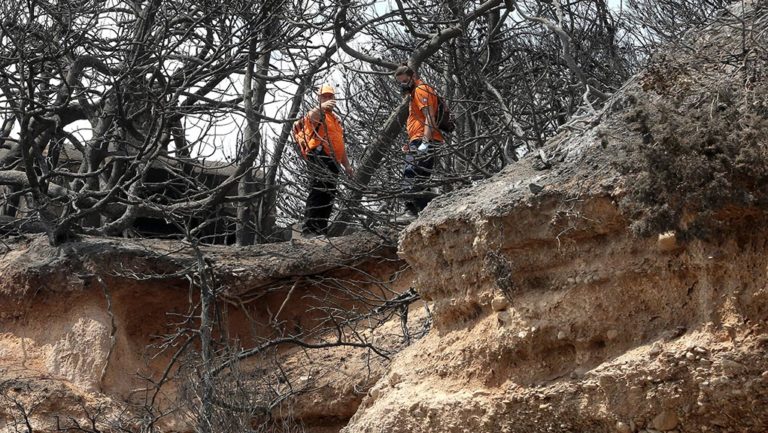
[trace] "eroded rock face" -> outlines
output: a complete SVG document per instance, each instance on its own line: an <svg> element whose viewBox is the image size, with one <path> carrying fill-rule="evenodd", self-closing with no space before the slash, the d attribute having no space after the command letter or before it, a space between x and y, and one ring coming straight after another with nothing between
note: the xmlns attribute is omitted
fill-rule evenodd
<svg viewBox="0 0 768 433"><path fill-rule="evenodd" d="M102 372L106 369L108 355L110 348L110 323L103 311L86 311L82 316L75 318L71 328L60 336L50 349L46 362L46 368L51 374L63 378L88 391L97 391Z"/></svg>
<svg viewBox="0 0 768 433"><path fill-rule="evenodd" d="M544 148L554 167L538 172L529 158L473 188L437 199L401 236L400 251L411 265L416 288L429 303L435 321L431 333L397 355L391 366L351 350L330 350L311 366L305 366L300 352L285 365L303 372L294 384L321 391L295 401L276 416L304 421L312 432L334 432L343 427L345 433L478 432L763 432L768 430L768 244L763 157L768 127L743 130L745 154L733 158L736 180L719 172L716 195L696 194L696 182L664 185L685 163L657 166L664 142L681 144L680 134L706 131L714 113L727 112L728 121L719 118L717 136L737 123L761 125L767 109L764 80L743 75L763 67L759 60L738 71L729 62L701 62L704 57L673 56L626 85L601 111L575 120ZM107 419L146 399L146 383L137 376L161 374L170 355L147 357L153 338L173 331L168 316L186 313L191 303L187 280L173 275L196 259L184 246L150 241L131 243L92 239L50 249L43 238L20 240L0 261L0 419L12 429L18 425L16 402L35 409L32 420L38 431L54 431L53 416L87 419L85 408L104 407ZM357 280L348 273L352 268L383 281L401 268L393 250L363 236L339 242L237 249L212 247L206 251L219 273L232 338L249 345L269 331L248 326L252 319L268 323L279 317L286 329L306 327L313 307L312 284L295 284L298 279L322 273L336 280ZM741 52L741 39L709 33L698 53L713 52L728 60ZM190 431L190 420L168 418L162 428L171 431ZM670 121L690 114L689 124L670 127ZM293 290L302 303L282 308ZM160 402L169 405L178 390L170 388ZM767 19L761 14L744 21L758 26ZM384 327L380 339L392 338L397 333ZM711 86L734 81L736 90ZM723 153L707 147L698 157ZM768 34L757 28L755 44ZM706 199L715 199L709 209L701 208ZM257 306L243 311L241 303Z"/></svg>
<svg viewBox="0 0 768 433"><path fill-rule="evenodd" d="M402 432L410 431L439 432L612 431L616 424L669 431L680 425L684 431L726 430L763 432L768 422L765 404L768 399L766 308L768 304L766 241L765 232L754 243L721 245L717 248L725 259L712 257L713 246L695 242L672 255L659 253L653 242L640 242L622 232L581 240L567 254L553 249L514 274L516 290L507 309L498 311L489 300L499 290L492 276L483 275L482 269L471 275L460 262L442 269L443 274L457 268L475 283L456 294L455 298L435 294L437 330L397 357L387 377L375 386L346 431L375 432L383 425L385 431ZM439 292L453 288L449 274ZM550 278L544 286L539 282L545 272ZM426 272L430 281L437 277Z"/></svg>
<svg viewBox="0 0 768 433"><path fill-rule="evenodd" d="M192 399L180 380L179 362L170 363L185 339L179 339L163 351L161 345L181 329L193 330L198 325L194 310L200 296L184 276L185 269L195 265L195 255L188 245L168 241L88 238L51 248L43 236L28 236L5 242L6 251L0 261L0 432L25 429L24 410L35 431L54 431L71 426L74 421L88 423L90 413L101 431L115 431L118 425L137 432L149 406L157 413L168 411L153 427L166 431L193 431L195 414L185 413L178 399ZM217 278L220 323L235 347L249 348L282 332L293 335L303 327L311 330L322 316L318 310L330 296L336 309L350 308L357 297L374 288L380 296L388 297L410 281L392 245L375 236L361 234L325 241L306 241L242 248L209 246L201 249ZM315 352L281 350L283 372L296 390L313 391L296 396L289 405L272 415L307 425L310 432L338 431L353 415L368 388L382 375L384 359L353 348L334 348ZM389 350L403 344L392 336L400 328L397 322L370 337ZM259 361L248 359L239 367L245 372L264 370ZM167 374L170 378L155 396L152 384ZM195 359L184 361L193 366L199 364L199 354Z"/></svg>
<svg viewBox="0 0 768 433"><path fill-rule="evenodd" d="M739 200L715 200L705 209L691 182L680 186L680 194L689 194L691 206L670 213L669 224L645 212L635 212L647 203L672 200L674 187L659 182L669 174L635 171L637 167L657 160L642 150L651 135L660 139L665 127L653 107L673 105L683 114L688 102L713 94L711 85L728 72L718 61L739 49L734 38L707 35L705 51L720 53L714 57L670 56L662 69L687 71L658 88L653 69L627 85L602 111L573 123L544 148L555 164L551 170L535 171L531 158L472 188L437 199L401 236L400 253L412 266L420 294L434 304L435 328L432 333L397 356L386 376L374 386L343 433L404 432L582 432L727 431L762 432L768 430L768 235L764 203L766 190L761 158L743 168L755 178L723 182ZM768 132L757 130L757 140L743 149L758 152L768 143ZM710 127L710 120L692 115L684 130ZM748 8L745 22L763 23L765 12ZM741 105L736 110L743 119L763 114ZM766 92L736 94L734 99L766 96ZM639 123L638 109L650 115ZM655 197L652 188L664 186ZM651 119L646 128L637 125Z"/></svg>

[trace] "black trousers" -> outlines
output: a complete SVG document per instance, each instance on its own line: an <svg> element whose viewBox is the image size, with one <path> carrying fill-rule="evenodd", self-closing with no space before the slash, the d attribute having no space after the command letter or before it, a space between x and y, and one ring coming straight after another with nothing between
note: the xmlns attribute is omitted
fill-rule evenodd
<svg viewBox="0 0 768 433"><path fill-rule="evenodd" d="M422 143L420 139L409 142L410 151L406 156L406 164L403 175L403 188L407 194L407 198L404 202L406 210L415 214L420 213L434 197L432 194L422 194L427 188L426 186L433 172L435 164L435 149L429 149L428 152L422 154L417 152L417 148Z"/></svg>
<svg viewBox="0 0 768 433"><path fill-rule="evenodd" d="M333 204L337 191L337 181L339 174L339 167L332 158L321 151L308 153L307 158L307 167L310 179L310 190L306 202L304 223L302 232L306 234L326 234L328 229L328 221L333 209Z"/></svg>

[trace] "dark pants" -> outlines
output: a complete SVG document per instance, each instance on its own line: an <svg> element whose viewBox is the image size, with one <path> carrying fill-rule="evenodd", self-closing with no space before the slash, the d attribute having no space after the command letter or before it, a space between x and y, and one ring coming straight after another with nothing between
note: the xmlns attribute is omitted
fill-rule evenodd
<svg viewBox="0 0 768 433"><path fill-rule="evenodd" d="M302 232L306 234L326 234L328 229L328 220L332 212L334 199L337 191L336 184L339 173L339 167L331 157L320 151L309 153L307 159L307 167L310 179L310 191L306 201L304 226Z"/></svg>
<svg viewBox="0 0 768 433"><path fill-rule="evenodd" d="M406 156L406 164L403 175L403 188L407 195L405 202L406 210L412 213L417 214L421 212L433 198L433 194L422 194L427 188L426 184L428 183L433 171L435 163L435 149L430 148L428 152L424 153L418 153L417 148L421 144L421 140L414 140L409 143L410 151Z"/></svg>

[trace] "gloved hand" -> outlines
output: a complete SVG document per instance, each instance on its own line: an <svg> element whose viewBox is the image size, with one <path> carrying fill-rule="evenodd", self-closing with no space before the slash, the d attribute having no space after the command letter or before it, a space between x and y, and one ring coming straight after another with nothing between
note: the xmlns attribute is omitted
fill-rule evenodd
<svg viewBox="0 0 768 433"><path fill-rule="evenodd" d="M431 145L431 142L423 139L417 150L419 153L424 154L422 153L427 153Z"/></svg>

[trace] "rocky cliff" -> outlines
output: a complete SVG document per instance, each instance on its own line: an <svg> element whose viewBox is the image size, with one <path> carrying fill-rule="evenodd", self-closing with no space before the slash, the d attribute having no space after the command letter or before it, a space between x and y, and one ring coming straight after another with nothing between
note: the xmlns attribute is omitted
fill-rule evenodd
<svg viewBox="0 0 768 433"><path fill-rule="evenodd" d="M182 349L199 328L199 290L193 283L201 260L216 279L218 305L216 321L221 324L216 339L228 341L232 350L247 349L298 334L297 341L327 341L310 332L328 318L324 308L353 309L403 292L410 281L392 244L378 236L359 234L329 241L302 241L245 248L200 246L197 250L188 244L165 241L85 238L52 248L43 235L6 239L0 266L0 432L26 430L27 420L34 431L55 431L85 424L92 430L138 429L150 416L153 427L165 431L192 431L195 417L178 401L197 401L185 387L182 366L191 366L194 372L200 362L198 351L189 352L192 359L181 359ZM351 347L334 347L332 338L327 349L291 355L291 344L277 345L284 377L274 382L297 391L311 391L311 398L293 400L289 411L281 409L274 415L303 423L312 432L338 431L354 413L366 390L379 377L385 358ZM274 372L264 373L265 361L244 359L242 376L252 390L260 389L253 381L275 379ZM377 349L393 351L403 343L389 326L354 341L376 338Z"/></svg>
<svg viewBox="0 0 768 433"><path fill-rule="evenodd" d="M435 200L423 215L400 236L401 255L412 267L421 296L434 304L435 330L397 357L384 378L375 385L343 433L408 432L761 432L768 430L768 228L766 216L768 188L768 90L766 78L766 12L759 4L731 9L719 20L653 60L648 70L624 86L598 111L588 109L568 124L543 150L551 168L542 170L540 157L525 159L486 182Z"/></svg>
<svg viewBox="0 0 768 433"><path fill-rule="evenodd" d="M292 383L311 392L296 395L271 413L277 420L298 420L310 432L380 433L537 432L768 432L768 81L766 32L768 16L760 3L745 2L652 60L649 67L597 108L585 107L543 149L487 181L436 199L400 236L399 256L411 266L407 271L393 249L374 236L360 234L336 240L289 243L250 248L203 247L204 262L220 280L227 337L248 348L289 329L310 329L323 319L316 311L339 302L331 288L343 285L346 293L376 293L379 301L414 286L432 311L433 326L427 335L407 346L398 334L402 325L397 319L367 334L392 360L350 347L322 349L309 363L303 351L283 352ZM10 431L26 430L51 431L100 416L102 420L140 409L148 394L147 378L158 381L174 353L154 351L199 300L190 288L189 272L201 259L189 245L165 242L85 239L52 249L40 236L7 240L0 269L0 428ZM195 423L176 411L153 426L164 431L190 431ZM162 389L157 405L169 408L185 391L171 384ZM418 304L411 313L410 330L423 330L427 315ZM339 303L347 309L366 299L359 296ZM109 430L103 422L82 431ZM248 364L254 372L265 365Z"/></svg>

